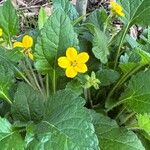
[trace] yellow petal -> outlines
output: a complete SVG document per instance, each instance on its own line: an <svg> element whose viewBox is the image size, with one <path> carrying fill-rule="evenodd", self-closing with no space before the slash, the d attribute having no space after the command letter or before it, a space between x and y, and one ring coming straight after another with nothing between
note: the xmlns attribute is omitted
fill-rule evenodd
<svg viewBox="0 0 150 150"><path fill-rule="evenodd" d="M75 48L71 47L66 50L66 54L67 58L71 61L74 61L76 59L77 55L77 50Z"/></svg>
<svg viewBox="0 0 150 150"><path fill-rule="evenodd" d="M27 35L26 34L23 38L22 43L24 48L27 49L32 47L33 43L33 38L31 36Z"/></svg>
<svg viewBox="0 0 150 150"><path fill-rule="evenodd" d="M61 57L59 58L58 59L58 65L62 68L68 68L70 65L70 61L66 58L68 57Z"/></svg>
<svg viewBox="0 0 150 150"><path fill-rule="evenodd" d="M32 52L30 52L29 51L28 56L31 60L35 60L34 59Z"/></svg>
<svg viewBox="0 0 150 150"><path fill-rule="evenodd" d="M118 15L122 16L123 17L126 15L121 11L123 10L122 6L115 2L111 1L110 3L111 7L111 10Z"/></svg>
<svg viewBox="0 0 150 150"><path fill-rule="evenodd" d="M126 15L122 12L118 12L118 16L119 15L123 17Z"/></svg>
<svg viewBox="0 0 150 150"><path fill-rule="evenodd" d="M2 36L3 32L3 31L0 27L0 36Z"/></svg>
<svg viewBox="0 0 150 150"><path fill-rule="evenodd" d="M85 73L88 69L86 65L87 64L79 64L75 67L74 68L75 70L80 73Z"/></svg>
<svg viewBox="0 0 150 150"><path fill-rule="evenodd" d="M77 63L81 64L82 62L84 64L85 63L89 60L89 56L88 53L84 52L80 53L77 57Z"/></svg>
<svg viewBox="0 0 150 150"><path fill-rule="evenodd" d="M72 67L69 67L67 68L65 73L67 77L72 78L73 78L77 75L77 71L74 71L76 70Z"/></svg>
<svg viewBox="0 0 150 150"><path fill-rule="evenodd" d="M14 43L13 44L13 48L19 47L23 47L23 44L20 42L16 42Z"/></svg>

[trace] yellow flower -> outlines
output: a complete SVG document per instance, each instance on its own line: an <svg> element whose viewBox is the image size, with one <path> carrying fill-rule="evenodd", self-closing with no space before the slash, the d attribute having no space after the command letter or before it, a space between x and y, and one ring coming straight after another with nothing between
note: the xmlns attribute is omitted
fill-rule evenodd
<svg viewBox="0 0 150 150"><path fill-rule="evenodd" d="M22 40L22 42L18 42L18 41L13 44L13 48L19 47L24 49L21 51L28 56L32 61L33 59L33 55L30 48L32 47L33 43L33 38L30 36L29 35L25 35Z"/></svg>
<svg viewBox="0 0 150 150"><path fill-rule="evenodd" d="M125 15L123 12L123 10L122 6L112 0L111 0L110 4L112 12L120 16L124 17Z"/></svg>
<svg viewBox="0 0 150 150"><path fill-rule="evenodd" d="M2 36L3 32L3 31L0 27L0 38Z"/></svg>
<svg viewBox="0 0 150 150"><path fill-rule="evenodd" d="M58 58L58 65L62 68L66 69L65 73L67 77L72 78L73 78L79 73L77 72L81 73L85 73L88 69L85 63L89 60L89 56L88 53L84 52L82 52L78 54L77 55L77 50L75 48L71 47L67 49L66 52L66 58L65 56Z"/></svg>

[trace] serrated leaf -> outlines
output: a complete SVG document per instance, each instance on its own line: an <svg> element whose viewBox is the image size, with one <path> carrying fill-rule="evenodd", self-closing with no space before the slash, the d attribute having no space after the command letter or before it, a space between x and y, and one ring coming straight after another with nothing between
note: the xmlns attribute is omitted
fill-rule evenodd
<svg viewBox="0 0 150 150"><path fill-rule="evenodd" d="M48 18L48 17L44 8L42 7L41 7L39 12L38 19L38 25L39 29L42 29L44 25Z"/></svg>
<svg viewBox="0 0 150 150"><path fill-rule="evenodd" d="M132 110L138 113L150 113L150 83L150 77L149 79L150 74L150 70L146 70L148 71L143 71L135 75L131 78L127 87L127 88L123 94L120 99L122 101Z"/></svg>
<svg viewBox="0 0 150 150"><path fill-rule="evenodd" d="M123 1L125 0L119 0L119 1L121 4L123 8L125 13L125 18L124 16L122 20L125 22L125 23L130 25L130 26L134 24L136 24L149 25L150 23L149 19L147 18L150 18L150 1L148 0L129 0Z"/></svg>
<svg viewBox="0 0 150 150"><path fill-rule="evenodd" d="M143 65L143 66L147 64L150 64L150 54L147 52L139 48L137 48L132 51L130 56L126 55L125 56L121 56L122 61L123 59L127 59L123 62L124 61L120 62L119 66L123 73L127 73L131 71L135 68L139 66L139 65Z"/></svg>
<svg viewBox="0 0 150 150"><path fill-rule="evenodd" d="M145 148L145 150L149 150L150 146L150 141L146 139L143 135L139 134L138 135L138 136L142 143Z"/></svg>
<svg viewBox="0 0 150 150"><path fill-rule="evenodd" d="M122 0L118 0L118 1L121 5L123 8L123 12L125 13L125 17L123 17L120 19L124 22L124 26L123 28L116 37L114 37L112 41L110 43L112 44L117 43L118 47L122 47L123 44L127 33L128 33L128 31L133 24L140 24L146 26L150 24L150 22L148 18L150 17L150 1L148 0L125 0L127 1ZM120 53L120 49L118 52ZM117 40L116 38L117 36Z"/></svg>
<svg viewBox="0 0 150 150"><path fill-rule="evenodd" d="M10 0L8 0L3 4L4 5L0 7L0 28L2 28L6 36L7 40L9 39L9 41L12 36L17 34L19 30L19 19L17 15L17 13Z"/></svg>
<svg viewBox="0 0 150 150"><path fill-rule="evenodd" d="M71 20L73 20L77 18L79 16L77 11L73 5L71 4L69 0L52 0L53 2L54 7L55 11L57 9L63 9L66 14L68 15Z"/></svg>
<svg viewBox="0 0 150 150"><path fill-rule="evenodd" d="M150 135L150 116L148 114L144 114L144 115L139 114L138 116L137 114L137 119L139 128L140 128L146 132Z"/></svg>
<svg viewBox="0 0 150 150"><path fill-rule="evenodd" d="M57 64L57 57L65 54L66 49L69 47L78 47L78 41L76 33L75 33L72 25L71 24L70 20L63 10L59 9L61 10L56 10L52 16L50 16L41 32L41 34L38 38L37 43L35 47L36 62L35 65L37 69L38 70L44 73L46 73L51 69L54 67L55 68Z"/></svg>
<svg viewBox="0 0 150 150"><path fill-rule="evenodd" d="M138 138L134 132L130 131L129 130L125 128L121 128L117 125L116 121L112 120L109 118L100 114L97 114L93 113L92 116L93 116L93 120L95 127L96 132L100 142L100 146L102 150L145 150L141 142Z"/></svg>
<svg viewBox="0 0 150 150"><path fill-rule="evenodd" d="M29 148L34 149L46 149L57 150L55 149L64 150L70 150L74 149L79 150L93 149L98 150L98 143L96 135L95 135L93 126L91 122L91 118L88 113L88 112L84 106L85 102L83 98L79 97L76 97L76 94L75 94L70 91L60 91L55 94L55 95L51 97L47 104L45 116L44 121L38 125L36 131L34 140L29 144Z"/></svg>
<svg viewBox="0 0 150 150"><path fill-rule="evenodd" d="M103 9L93 11L87 18L86 21L87 23L91 23L95 25L95 26L101 30L103 30L104 26L104 24L108 16L106 10L102 8Z"/></svg>
<svg viewBox="0 0 150 150"><path fill-rule="evenodd" d="M93 45L93 46L92 50L96 58L100 60L101 62L105 64L106 62L107 64L108 58L107 58L109 54L108 44L108 40L105 34L96 27L94 29Z"/></svg>
<svg viewBox="0 0 150 150"><path fill-rule="evenodd" d="M79 96L80 95L83 93L83 88L81 84L78 80L74 79L76 80L72 80L71 82L67 82L69 83L67 84L65 89L68 90L72 91L73 92Z"/></svg>
<svg viewBox="0 0 150 150"><path fill-rule="evenodd" d="M34 90L28 85L24 83L20 83L18 87L16 94L15 92L14 102L11 109L13 117L16 120L23 121L21 122L33 121L37 122L42 120L44 113L44 100L45 100L43 96L39 94L39 92Z"/></svg>
<svg viewBox="0 0 150 150"><path fill-rule="evenodd" d="M2 98L10 103L11 103L9 92L11 87L14 82L14 75L13 71L12 71L10 66L6 63L2 61L0 61L0 71L1 69L0 74L0 98Z"/></svg>
<svg viewBox="0 0 150 150"><path fill-rule="evenodd" d="M124 63L119 64L119 67L124 74L129 72L132 71L136 66L137 68L137 64L132 62L130 62L123 64Z"/></svg>
<svg viewBox="0 0 150 150"><path fill-rule="evenodd" d="M96 74L97 78L100 80L101 84L101 86L107 86L112 84L118 80L120 76L120 75L117 71L109 69L103 69L105 70L98 71Z"/></svg>
<svg viewBox="0 0 150 150"><path fill-rule="evenodd" d="M24 150L24 144L23 140L21 136L17 131L13 131L12 128L11 124L5 119L4 118L0 118L0 145L1 149L6 150L13 150L11 149L20 150Z"/></svg>
<svg viewBox="0 0 150 150"><path fill-rule="evenodd" d="M147 52L140 49L136 49L135 52L141 57L140 64L141 64L145 65L150 63L150 53Z"/></svg>

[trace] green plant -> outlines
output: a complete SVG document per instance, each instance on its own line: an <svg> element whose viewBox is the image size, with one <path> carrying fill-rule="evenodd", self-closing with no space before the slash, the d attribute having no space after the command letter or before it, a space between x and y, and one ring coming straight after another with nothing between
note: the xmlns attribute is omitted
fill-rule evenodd
<svg viewBox="0 0 150 150"><path fill-rule="evenodd" d="M38 28L31 32L20 33L19 28L19 17L10 0L7 0L0 8L0 93L0 148L8 150L12 149L19 150L27 149L46 150L138 150L150 150L150 144L150 64L150 20L150 0L118 0L117 3L111 1L111 10L109 16L104 8L101 8L83 16L79 16L74 6L67 0L53 0L54 9L51 16L48 17L42 7L39 13L38 22ZM130 28L134 25L140 25L145 30L135 39L130 36ZM117 19L122 27L118 30L113 22Z"/></svg>

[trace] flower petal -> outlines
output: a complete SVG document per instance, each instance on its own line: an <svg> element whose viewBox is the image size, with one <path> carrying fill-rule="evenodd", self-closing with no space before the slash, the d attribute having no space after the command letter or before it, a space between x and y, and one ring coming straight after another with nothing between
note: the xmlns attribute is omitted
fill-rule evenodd
<svg viewBox="0 0 150 150"><path fill-rule="evenodd" d="M22 48L23 46L24 45L20 42L17 42L13 43L13 48L20 47Z"/></svg>
<svg viewBox="0 0 150 150"><path fill-rule="evenodd" d="M2 36L3 32L3 31L0 27L0 38Z"/></svg>
<svg viewBox="0 0 150 150"><path fill-rule="evenodd" d="M65 73L67 77L72 78L73 78L77 75L77 71L72 67L69 67L67 68Z"/></svg>
<svg viewBox="0 0 150 150"><path fill-rule="evenodd" d="M117 3L113 1L110 2L112 12L113 12L120 16L124 17L126 15L123 13L123 9L122 6Z"/></svg>
<svg viewBox="0 0 150 150"><path fill-rule="evenodd" d="M70 67L70 61L66 58L68 57L61 57L59 58L58 59L58 65L62 68L66 68Z"/></svg>
<svg viewBox="0 0 150 150"><path fill-rule="evenodd" d="M79 64L75 67L74 67L77 72L81 73L85 73L88 69L86 65L87 64Z"/></svg>
<svg viewBox="0 0 150 150"><path fill-rule="evenodd" d="M84 64L85 63L89 60L89 56L88 53L84 52L83 52L79 54L78 53L77 59L77 63L80 63L78 64L83 63Z"/></svg>
<svg viewBox="0 0 150 150"><path fill-rule="evenodd" d="M27 35L26 34L23 38L22 43L23 43L23 47L27 49L32 47L33 43L33 38L31 36Z"/></svg>
<svg viewBox="0 0 150 150"><path fill-rule="evenodd" d="M123 17L126 15L122 12L118 12L118 16L119 15Z"/></svg>
<svg viewBox="0 0 150 150"><path fill-rule="evenodd" d="M76 59L77 55L77 50L75 48L71 47L66 50L66 54L67 58L71 61L74 61Z"/></svg>

